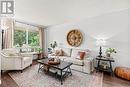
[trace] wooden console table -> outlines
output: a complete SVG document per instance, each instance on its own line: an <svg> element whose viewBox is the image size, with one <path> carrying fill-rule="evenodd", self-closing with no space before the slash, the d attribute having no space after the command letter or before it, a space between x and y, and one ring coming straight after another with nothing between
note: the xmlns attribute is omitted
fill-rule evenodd
<svg viewBox="0 0 130 87"><path fill-rule="evenodd" d="M96 58L97 62L96 72L99 71L107 72L111 73L112 77L114 75L112 67L112 62L115 62L113 58L106 58L102 57L98 57ZM105 61L109 63L109 67L108 67L105 69L102 67L100 63L101 61Z"/></svg>
<svg viewBox="0 0 130 87"><path fill-rule="evenodd" d="M38 59L42 59L43 57L43 52L39 53L37 53Z"/></svg>

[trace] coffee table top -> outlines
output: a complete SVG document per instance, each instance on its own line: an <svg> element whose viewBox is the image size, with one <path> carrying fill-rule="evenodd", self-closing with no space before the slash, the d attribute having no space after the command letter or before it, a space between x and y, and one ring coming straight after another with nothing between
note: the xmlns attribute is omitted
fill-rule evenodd
<svg viewBox="0 0 130 87"><path fill-rule="evenodd" d="M38 60L39 63L50 66L51 67L58 69L63 70L72 65L74 63L63 61L60 60L60 64L56 65L48 64L49 58L46 59L44 59Z"/></svg>

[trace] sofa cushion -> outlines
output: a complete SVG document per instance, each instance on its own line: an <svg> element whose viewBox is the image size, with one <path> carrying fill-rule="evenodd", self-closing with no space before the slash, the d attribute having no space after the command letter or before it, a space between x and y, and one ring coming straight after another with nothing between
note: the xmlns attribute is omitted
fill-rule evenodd
<svg viewBox="0 0 130 87"><path fill-rule="evenodd" d="M63 56L69 56L70 58L71 54L71 49L67 48L61 48L63 52Z"/></svg>
<svg viewBox="0 0 130 87"><path fill-rule="evenodd" d="M23 58L22 64L23 62L22 68L24 68L30 65L31 63L32 65L32 58L30 57L23 57L22 60Z"/></svg>
<svg viewBox="0 0 130 87"><path fill-rule="evenodd" d="M27 62L33 59L30 58L32 57L23 57L23 61L25 62L26 61Z"/></svg>
<svg viewBox="0 0 130 87"><path fill-rule="evenodd" d="M71 58L65 58L64 61L71 62L76 65L80 65L83 66L84 64L83 60L81 60L70 57Z"/></svg>
<svg viewBox="0 0 130 87"><path fill-rule="evenodd" d="M63 61L70 62L71 62L76 65L82 65L80 66L84 65L84 61L82 60L76 59L71 57L63 56L59 56L59 59ZM55 56L49 56L49 58L55 58Z"/></svg>
<svg viewBox="0 0 130 87"><path fill-rule="evenodd" d="M72 57L63 56L59 56L59 59L63 61L67 58L71 58Z"/></svg>
<svg viewBox="0 0 130 87"><path fill-rule="evenodd" d="M62 49L58 49L56 50L51 54L54 56L63 56L63 52Z"/></svg>
<svg viewBox="0 0 130 87"><path fill-rule="evenodd" d="M89 57L89 50L87 49L72 49L71 57L76 58L79 52L85 52L84 58L85 58Z"/></svg>

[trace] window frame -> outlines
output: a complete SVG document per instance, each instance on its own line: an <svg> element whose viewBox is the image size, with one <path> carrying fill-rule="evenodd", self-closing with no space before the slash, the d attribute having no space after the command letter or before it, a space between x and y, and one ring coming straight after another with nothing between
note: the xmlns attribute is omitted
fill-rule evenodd
<svg viewBox="0 0 130 87"><path fill-rule="evenodd" d="M30 25L28 25L28 27L15 26L13 34L13 46L17 46L15 44L14 38L15 38L14 34L15 36L15 30L19 30L19 29L16 29L16 27L20 27L24 29L21 29L20 30L25 32L26 36L25 34L25 43L26 45L30 45L29 42L29 31L32 32L38 32L39 36L39 41L38 39L39 43L38 41L39 44L36 46L40 46L40 35L39 31L34 29L32 31Z"/></svg>

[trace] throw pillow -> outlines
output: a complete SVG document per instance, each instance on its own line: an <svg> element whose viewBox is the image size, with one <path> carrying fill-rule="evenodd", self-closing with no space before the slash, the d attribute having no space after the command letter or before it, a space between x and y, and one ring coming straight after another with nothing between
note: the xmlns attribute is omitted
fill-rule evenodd
<svg viewBox="0 0 130 87"><path fill-rule="evenodd" d="M63 56L63 50L61 49L60 48L58 56Z"/></svg>
<svg viewBox="0 0 130 87"><path fill-rule="evenodd" d="M53 54L51 55L56 56L63 56L63 52L61 48L60 50L55 50Z"/></svg>
<svg viewBox="0 0 130 87"><path fill-rule="evenodd" d="M58 51L56 49L52 54L52 56L56 56L58 53Z"/></svg>
<svg viewBox="0 0 130 87"><path fill-rule="evenodd" d="M84 56L85 56L85 52L80 52L79 50L77 57L75 58L82 60L83 60Z"/></svg>

